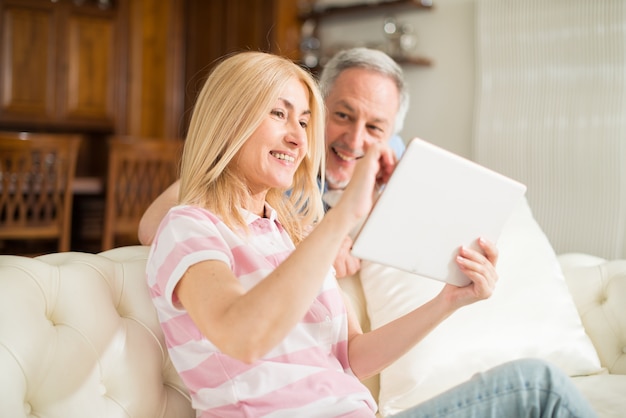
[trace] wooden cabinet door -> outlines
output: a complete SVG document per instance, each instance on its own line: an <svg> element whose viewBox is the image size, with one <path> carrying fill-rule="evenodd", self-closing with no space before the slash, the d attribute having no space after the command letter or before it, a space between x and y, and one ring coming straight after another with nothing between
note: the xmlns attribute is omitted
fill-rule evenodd
<svg viewBox="0 0 626 418"><path fill-rule="evenodd" d="M55 116L56 57L58 52L56 30L58 17L53 2L3 1L0 11L0 45L1 49L0 62L0 120L37 120L41 122L53 120Z"/></svg>
<svg viewBox="0 0 626 418"><path fill-rule="evenodd" d="M115 57L115 19L110 15L85 13L80 7L75 7L70 11L64 31L66 52L60 65L64 70L60 72L58 104L61 119L100 123L113 125L114 117Z"/></svg>
<svg viewBox="0 0 626 418"><path fill-rule="evenodd" d="M115 125L115 110L116 90L120 65L120 49L116 48L118 25L116 2L109 2L107 8L101 9L97 0L0 0L0 101L0 127L83 130L112 131Z"/></svg>

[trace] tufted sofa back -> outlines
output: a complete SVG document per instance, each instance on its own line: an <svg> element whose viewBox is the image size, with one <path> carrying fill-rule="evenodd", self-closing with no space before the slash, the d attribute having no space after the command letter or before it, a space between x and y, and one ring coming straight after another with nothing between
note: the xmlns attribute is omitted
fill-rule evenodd
<svg viewBox="0 0 626 418"><path fill-rule="evenodd" d="M55 253L33 259L13 256L0 256L0 416L14 418L32 416L68 418L83 417L195 417L187 392L170 362L156 314L148 293L144 273L149 247L121 247L100 254L68 253Z"/></svg>
<svg viewBox="0 0 626 418"><path fill-rule="evenodd" d="M156 313L149 296L144 273L149 247L130 246L118 248L98 254L72 253L58 253L32 258L0 255L0 417L93 418L160 418L195 417L187 392L170 362ZM613 374L626 374L626 349L623 344L626 333L626 318L623 307L626 300L626 260L608 260L581 254L566 254L558 258L587 332L595 345L603 365ZM340 284L355 306L364 329L370 328L360 281L355 277L340 280ZM378 392L378 376L366 382L375 396Z"/></svg>

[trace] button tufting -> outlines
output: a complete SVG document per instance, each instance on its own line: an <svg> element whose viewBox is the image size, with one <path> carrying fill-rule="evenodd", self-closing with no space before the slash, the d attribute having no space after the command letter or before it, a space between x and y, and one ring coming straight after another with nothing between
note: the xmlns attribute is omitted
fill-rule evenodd
<svg viewBox="0 0 626 418"><path fill-rule="evenodd" d="M625 355L626 354L626 346L622 348L622 351Z"/></svg>
<svg viewBox="0 0 626 418"><path fill-rule="evenodd" d="M24 414L26 415L30 415L31 411L32 411L32 407L31 407L30 403L26 402L24 404Z"/></svg>
<svg viewBox="0 0 626 418"><path fill-rule="evenodd" d="M99 386L99 393L104 396L107 392L106 386L102 383Z"/></svg>

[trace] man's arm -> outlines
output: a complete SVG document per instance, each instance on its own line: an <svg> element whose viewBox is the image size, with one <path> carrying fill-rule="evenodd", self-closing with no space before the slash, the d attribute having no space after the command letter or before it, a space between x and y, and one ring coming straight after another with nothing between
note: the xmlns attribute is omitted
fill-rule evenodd
<svg viewBox="0 0 626 418"><path fill-rule="evenodd" d="M177 180L152 202L141 218L138 229L138 239L142 245L151 245L161 221L170 208L177 204L180 184L180 180Z"/></svg>

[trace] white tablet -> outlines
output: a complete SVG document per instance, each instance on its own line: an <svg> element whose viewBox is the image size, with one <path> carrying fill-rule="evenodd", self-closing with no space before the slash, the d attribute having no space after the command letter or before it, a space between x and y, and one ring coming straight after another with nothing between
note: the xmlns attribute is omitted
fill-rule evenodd
<svg viewBox="0 0 626 418"><path fill-rule="evenodd" d="M418 138L414 138L409 143L406 150L355 239L351 253L359 258L386 265L459 286L466 286L470 281L460 270L454 260L461 245L479 249L476 240L481 236L496 243L507 220L518 205L526 190L526 186L505 176Z"/></svg>

